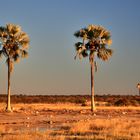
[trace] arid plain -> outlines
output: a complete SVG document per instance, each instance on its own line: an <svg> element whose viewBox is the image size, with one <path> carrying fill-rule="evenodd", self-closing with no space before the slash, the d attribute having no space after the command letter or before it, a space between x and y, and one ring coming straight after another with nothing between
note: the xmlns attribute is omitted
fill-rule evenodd
<svg viewBox="0 0 140 140"><path fill-rule="evenodd" d="M74 100L74 98L78 100L79 96L75 97L71 97L65 96L63 101L54 103L54 100L49 100L53 103L35 103L35 101L31 103L13 103L12 105L13 113L8 113L4 111L6 104L4 103L0 103L0 140L28 140L32 139L39 140L50 140L54 139L63 140L74 140L72 139L81 140L97 140L140 140L140 106L136 105L122 105L122 101L119 105L112 106L108 102L99 101L103 98L107 100L107 99L120 101L120 98L125 100L124 97L107 97L96 98L96 107L97 105L96 111L92 112L90 110L90 102L88 97L87 100L83 100L87 97L81 96L81 100L77 103L66 101L68 98ZM139 97L136 97L137 101L139 101ZM50 97L53 99L55 97Z"/></svg>

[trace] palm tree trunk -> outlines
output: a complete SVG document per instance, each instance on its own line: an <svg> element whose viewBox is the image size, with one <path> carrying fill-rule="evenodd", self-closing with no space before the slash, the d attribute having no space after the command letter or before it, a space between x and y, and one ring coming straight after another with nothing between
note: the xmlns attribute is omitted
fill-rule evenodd
<svg viewBox="0 0 140 140"><path fill-rule="evenodd" d="M10 77L11 73L10 66L10 58L8 58L8 84L7 97L7 105L6 110L7 112L11 112L12 110L11 111L10 98Z"/></svg>
<svg viewBox="0 0 140 140"><path fill-rule="evenodd" d="M94 93L94 63L91 63L91 111L92 111L96 110L95 106ZM93 62L94 62L94 61L93 60Z"/></svg>

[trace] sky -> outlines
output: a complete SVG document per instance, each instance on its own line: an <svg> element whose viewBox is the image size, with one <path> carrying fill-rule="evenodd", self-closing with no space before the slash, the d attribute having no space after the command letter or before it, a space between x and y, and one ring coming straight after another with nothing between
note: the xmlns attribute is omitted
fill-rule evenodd
<svg viewBox="0 0 140 140"><path fill-rule="evenodd" d="M66 95L73 94L90 94L90 67L88 59L74 60L75 52L74 44L78 41L73 34L78 30L91 24L100 25L104 27L111 32L111 37L113 42L111 46L114 52L109 61L103 62L97 59L98 70L95 74L95 95L106 94L129 94L134 95L138 94L138 90L136 87L137 83L140 82L140 12L140 0L26 0L22 1L16 0L0 0L1 9L0 16L0 26L4 26L8 23L18 24L30 37L29 57L21 60L20 63L15 64L11 79L11 94L16 94L37 95L41 94L46 95L55 94L59 95L60 94ZM4 57L0 61L0 94L6 94L7 90L7 68Z"/></svg>

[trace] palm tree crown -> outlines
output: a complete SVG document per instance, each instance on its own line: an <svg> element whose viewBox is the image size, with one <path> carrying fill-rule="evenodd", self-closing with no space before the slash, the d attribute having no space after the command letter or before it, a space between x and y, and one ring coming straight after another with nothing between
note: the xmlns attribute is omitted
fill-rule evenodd
<svg viewBox="0 0 140 140"><path fill-rule="evenodd" d="M26 57L28 54L26 50L28 48L29 42L29 38L27 34L21 30L21 27L17 25L11 24L7 24L6 27L0 27L0 58L3 54L7 59L7 61L10 60L10 69L12 72L13 66L13 62L16 61L16 62L19 61L20 57Z"/></svg>
<svg viewBox="0 0 140 140"><path fill-rule="evenodd" d="M113 51L110 49L105 46L107 46L111 45L112 42L110 32L108 31L103 27L95 25L90 25L86 28L84 28L76 32L75 33L74 35L79 38L82 38L83 42L77 42L75 45L77 53L75 57L76 59L77 55L78 55L81 60L82 57L86 57L89 56L89 59L90 63L93 63L93 59L95 55L96 54L98 58L102 59L104 61L108 60L112 54Z"/></svg>

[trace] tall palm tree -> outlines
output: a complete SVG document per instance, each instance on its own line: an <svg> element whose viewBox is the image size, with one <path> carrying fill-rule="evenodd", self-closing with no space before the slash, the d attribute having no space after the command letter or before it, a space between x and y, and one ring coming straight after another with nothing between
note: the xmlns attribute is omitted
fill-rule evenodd
<svg viewBox="0 0 140 140"><path fill-rule="evenodd" d="M0 28L0 57L4 56L6 57L6 61L8 68L8 81L7 98L7 104L6 111L11 112L10 97L10 83L11 73L13 69L14 65L14 62L19 62L20 57L24 58L24 57L28 56L27 49L29 45L29 39L28 35L24 32L22 30L20 26L19 25L11 24L7 24L7 25L3 27L2 25Z"/></svg>
<svg viewBox="0 0 140 140"><path fill-rule="evenodd" d="M139 84L138 82L137 87L139 91L139 96L140 94L140 82Z"/></svg>
<svg viewBox="0 0 140 140"><path fill-rule="evenodd" d="M88 55L91 69L91 111L93 111L97 108L95 108L94 93L94 68L96 72L97 71L97 67L95 59L96 56L104 61L108 60L112 55L113 51L106 46L110 46L112 42L110 32L108 31L103 27L95 25L89 25L88 27L84 28L81 29L74 33L74 36L83 40L80 42L75 43L76 51L77 52L75 58L75 60L78 55L80 59L83 57L87 57Z"/></svg>

